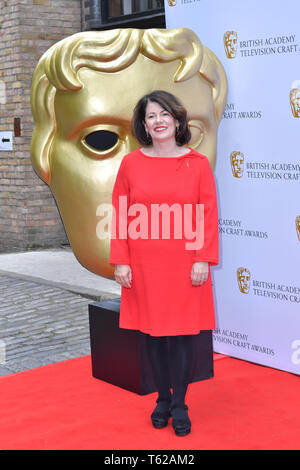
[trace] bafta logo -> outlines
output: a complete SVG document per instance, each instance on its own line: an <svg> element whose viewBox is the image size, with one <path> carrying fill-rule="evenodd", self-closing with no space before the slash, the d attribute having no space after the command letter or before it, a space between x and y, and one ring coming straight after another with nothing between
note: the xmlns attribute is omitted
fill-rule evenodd
<svg viewBox="0 0 300 470"><path fill-rule="evenodd" d="M297 215L295 222L296 226L296 230L299 242L300 242L300 214L298 217Z"/></svg>
<svg viewBox="0 0 300 470"><path fill-rule="evenodd" d="M240 178L243 176L244 164L244 154L238 151L232 151L230 155L230 159L232 172L234 177L236 178Z"/></svg>
<svg viewBox="0 0 300 470"><path fill-rule="evenodd" d="M292 88L290 92L290 102L292 113L295 118L300 118L300 88Z"/></svg>
<svg viewBox="0 0 300 470"><path fill-rule="evenodd" d="M176 6L177 0L168 0L168 1L169 6L173 7L171 6Z"/></svg>
<svg viewBox="0 0 300 470"><path fill-rule="evenodd" d="M250 279L251 277L250 272L248 269L241 267L237 269L237 276L238 284L240 292L244 294L248 294L250 290Z"/></svg>
<svg viewBox="0 0 300 470"><path fill-rule="evenodd" d="M227 58L231 59L236 57L237 47L237 33L234 31L226 31L224 35L224 43L225 51Z"/></svg>

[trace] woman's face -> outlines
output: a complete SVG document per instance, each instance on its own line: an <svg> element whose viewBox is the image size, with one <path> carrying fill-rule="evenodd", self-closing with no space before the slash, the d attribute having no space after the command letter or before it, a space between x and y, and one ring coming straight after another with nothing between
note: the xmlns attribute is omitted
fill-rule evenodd
<svg viewBox="0 0 300 470"><path fill-rule="evenodd" d="M153 143L157 143L169 141L175 141L175 137L176 127L178 125L178 121L174 119L172 115L158 103L149 101L146 107L145 118L145 123L144 123L146 131L151 137Z"/></svg>

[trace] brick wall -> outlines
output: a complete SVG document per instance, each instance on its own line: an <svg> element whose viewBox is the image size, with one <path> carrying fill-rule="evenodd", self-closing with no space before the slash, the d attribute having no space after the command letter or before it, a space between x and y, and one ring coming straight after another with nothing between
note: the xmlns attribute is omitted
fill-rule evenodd
<svg viewBox="0 0 300 470"><path fill-rule="evenodd" d="M0 252L21 251L32 248L52 246L57 246L68 242L54 199L47 185L35 174L30 161L30 144L33 127L33 121L30 104L30 90L33 71L41 55L54 43L81 30L81 0L0 0L0 131L14 131L14 118L21 118L21 136L14 138L13 151L0 151Z"/></svg>

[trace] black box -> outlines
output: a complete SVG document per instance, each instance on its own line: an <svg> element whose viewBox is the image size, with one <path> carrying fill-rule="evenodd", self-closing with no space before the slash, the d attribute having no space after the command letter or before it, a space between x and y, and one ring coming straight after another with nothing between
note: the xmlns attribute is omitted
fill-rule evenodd
<svg viewBox="0 0 300 470"><path fill-rule="evenodd" d="M119 328L120 298L97 302L89 303L89 316L92 366L92 375L96 378L141 395L157 392L146 350L146 335L138 331ZM193 335L194 347L194 359L189 382L193 382L213 378L213 360L212 331L202 331L197 335ZM172 376L169 382L172 386Z"/></svg>

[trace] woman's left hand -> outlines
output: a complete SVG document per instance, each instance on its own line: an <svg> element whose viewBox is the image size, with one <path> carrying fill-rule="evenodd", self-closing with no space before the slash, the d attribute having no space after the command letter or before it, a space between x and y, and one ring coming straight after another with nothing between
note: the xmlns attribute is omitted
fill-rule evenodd
<svg viewBox="0 0 300 470"><path fill-rule="evenodd" d="M209 267L207 262L194 262L192 268L191 273L191 277L192 285L195 286L199 286L203 284L203 283L207 281L209 273Z"/></svg>

